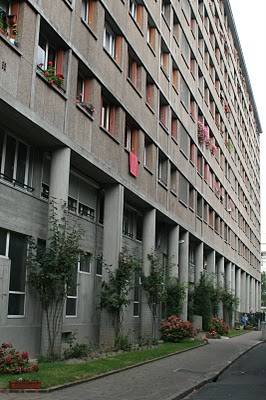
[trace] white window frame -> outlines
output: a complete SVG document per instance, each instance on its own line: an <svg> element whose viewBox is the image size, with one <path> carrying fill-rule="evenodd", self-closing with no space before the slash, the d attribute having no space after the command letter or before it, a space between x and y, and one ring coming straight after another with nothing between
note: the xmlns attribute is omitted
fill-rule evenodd
<svg viewBox="0 0 266 400"><path fill-rule="evenodd" d="M137 0L130 0L130 4L129 5L130 9L130 13L131 15L136 22L137 19L137 9L138 5L136 1Z"/></svg>
<svg viewBox="0 0 266 400"><path fill-rule="evenodd" d="M110 130L110 117L111 107L109 103L105 100L103 100L102 105L101 122L101 126L109 132Z"/></svg>
<svg viewBox="0 0 266 400"><path fill-rule="evenodd" d="M110 27L106 24L104 30L104 40L103 45L105 49L110 55L113 58L115 58L115 48L116 36L115 34Z"/></svg>
<svg viewBox="0 0 266 400"><path fill-rule="evenodd" d="M92 265L92 253L88 252L86 252L86 255L89 259L89 271L85 271L81 270L81 261L79 258L78 265L78 273L87 275L91 275Z"/></svg>
<svg viewBox="0 0 266 400"><path fill-rule="evenodd" d="M74 295L68 295L66 296L65 313L65 318L77 318L78 314L77 312L78 306L78 289L79 285L78 278L78 269L77 267L76 274L76 294ZM75 314L71 315L67 315L67 300L69 299L75 299Z"/></svg>

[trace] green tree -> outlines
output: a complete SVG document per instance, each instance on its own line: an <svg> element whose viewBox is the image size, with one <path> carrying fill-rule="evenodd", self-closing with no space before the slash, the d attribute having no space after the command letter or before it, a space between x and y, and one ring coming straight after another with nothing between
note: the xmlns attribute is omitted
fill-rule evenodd
<svg viewBox="0 0 266 400"><path fill-rule="evenodd" d="M55 345L57 337L60 332L64 306L68 291L72 289L76 286L76 280L72 278L77 272L77 265L79 258L83 253L80 247L80 242L84 234L82 230L78 225L70 226L68 222L66 209L64 213L65 216L60 220L58 218L56 202L54 200L50 202L51 210L51 215L49 219L51 236L48 239L48 245L44 248L39 248L32 237L28 238L29 244L29 248L27 260L28 276L27 282L38 292L42 309L44 313L46 321L48 334L48 347L47 356L55 356Z"/></svg>
<svg viewBox="0 0 266 400"><path fill-rule="evenodd" d="M266 272L263 272L261 276L261 306L266 307Z"/></svg>
<svg viewBox="0 0 266 400"><path fill-rule="evenodd" d="M108 281L103 281L100 294L100 300L99 309L106 309L113 317L113 322L116 338L122 334L123 320L123 311L133 300L129 298L129 295L134 286L133 281L134 272L140 269L141 263L140 259L133 254L130 253L127 247L124 247L120 253L118 269L111 270L111 266L105 265L104 266L108 274Z"/></svg>
<svg viewBox="0 0 266 400"><path fill-rule="evenodd" d="M166 283L166 311L167 317L172 316L179 316L182 310L183 305L183 301L185 297L185 285L179 282L181 281L176 277L171 277Z"/></svg>

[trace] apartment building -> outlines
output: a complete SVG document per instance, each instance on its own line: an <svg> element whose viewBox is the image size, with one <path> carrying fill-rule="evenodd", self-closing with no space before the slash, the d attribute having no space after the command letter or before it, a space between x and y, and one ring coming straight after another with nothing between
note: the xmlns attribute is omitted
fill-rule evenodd
<svg viewBox="0 0 266 400"><path fill-rule="evenodd" d="M32 356L40 352L41 312L37 294L26 284L27 236L31 234L40 245L48 239L48 200L55 198L68 204L68 214L82 225L86 234L81 246L90 255L102 256L106 263L115 267L123 244L136 251L143 259L144 272L148 274L147 255L156 249L164 260L171 258L174 266L171 273L190 285L197 283L203 270L215 276L217 284L226 284L240 300L238 311L260 310L260 158L259 137L261 127L229 1L222 0L0 0L0 295L0 340L10 340L20 349L27 349ZM101 263L92 260L77 266L77 290L68 296L64 312L62 331L63 342L77 328L79 341L89 337L92 341L107 340L109 333L98 306L101 283L105 276ZM136 338L149 331L151 316L140 287L136 284L133 302L125 311L125 327L133 329ZM181 317L187 318L187 293Z"/></svg>

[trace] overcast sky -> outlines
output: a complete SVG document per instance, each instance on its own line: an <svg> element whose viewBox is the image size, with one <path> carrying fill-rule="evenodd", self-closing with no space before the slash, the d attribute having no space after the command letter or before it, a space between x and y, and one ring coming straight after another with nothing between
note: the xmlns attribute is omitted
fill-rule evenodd
<svg viewBox="0 0 266 400"><path fill-rule="evenodd" d="M266 0L230 0L230 3L242 49L254 95L262 127L262 134L260 135L261 145L261 205L262 227L261 232L266 234L266 103L265 99L266 95L266 24L265 18L266 14Z"/></svg>

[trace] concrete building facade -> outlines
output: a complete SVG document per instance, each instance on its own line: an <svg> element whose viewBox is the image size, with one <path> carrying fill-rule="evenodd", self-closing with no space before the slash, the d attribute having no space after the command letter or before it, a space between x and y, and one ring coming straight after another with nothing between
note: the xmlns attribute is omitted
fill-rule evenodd
<svg viewBox="0 0 266 400"><path fill-rule="evenodd" d="M143 258L144 272L148 273L147 255L157 248L163 260L171 257L174 265L171 273L190 285L197 283L203 271L212 275L217 284L227 285L240 300L238 312L248 312L250 307L260 311L260 204L259 135L261 128L254 99L229 2L222 0L0 0L0 249L0 340L7 340L35 355L40 351L41 313L37 295L26 283L27 235L33 236L40 244L48 239L48 199L55 198L68 204L69 215L80 222L86 234L81 246L87 253L102 257L108 265L117 266L120 249L126 244ZM87 337L96 342L108 338L98 306L101 283L105 273L100 262L92 262L78 265L76 292L67 298L62 327L62 340L66 340L76 328L79 341ZM125 314L125 326L134 330L136 338L145 333L149 326L151 318L140 286ZM187 318L187 293L181 317Z"/></svg>

